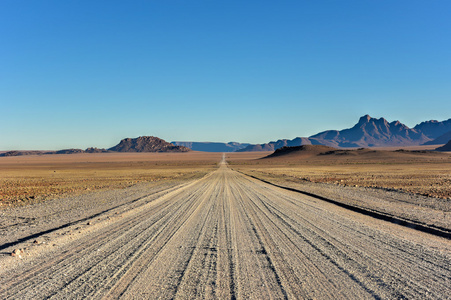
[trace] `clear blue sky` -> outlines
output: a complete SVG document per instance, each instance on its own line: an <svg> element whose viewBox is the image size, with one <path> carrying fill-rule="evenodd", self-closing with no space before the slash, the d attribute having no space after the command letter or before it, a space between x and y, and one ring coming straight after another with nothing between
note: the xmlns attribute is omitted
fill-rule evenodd
<svg viewBox="0 0 451 300"><path fill-rule="evenodd" d="M141 1L1 0L0 8L0 150L112 147L122 138L152 135L168 140L241 142L262 143L277 139L311 135L324 130L350 128L364 114L400 121L411 127L422 121L433 119L442 120L451 118L451 0L420 1L366 0L344 1L238 1L154 0Z"/></svg>

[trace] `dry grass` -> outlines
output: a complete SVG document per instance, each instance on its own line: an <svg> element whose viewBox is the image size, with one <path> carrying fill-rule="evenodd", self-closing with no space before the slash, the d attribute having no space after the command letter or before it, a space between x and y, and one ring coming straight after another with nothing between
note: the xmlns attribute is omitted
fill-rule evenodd
<svg viewBox="0 0 451 300"><path fill-rule="evenodd" d="M54 155L6 157L0 157L0 206L22 205L41 201L63 195L69 195L85 193L95 190L124 188L139 183L175 179L184 179L200 177L215 168L221 157L220 153L209 153L192 152L188 153L125 153Z"/></svg>

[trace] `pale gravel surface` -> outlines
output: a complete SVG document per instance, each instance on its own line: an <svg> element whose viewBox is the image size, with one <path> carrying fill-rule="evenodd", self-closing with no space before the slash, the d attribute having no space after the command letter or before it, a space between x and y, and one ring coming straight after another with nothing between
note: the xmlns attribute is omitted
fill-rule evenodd
<svg viewBox="0 0 451 300"><path fill-rule="evenodd" d="M44 202L21 207L8 208L0 210L0 247L5 244L13 242L41 232L51 230L70 223L78 223L86 218L90 219L97 215L101 215L108 211L121 211L131 209L136 206L141 205L150 199L142 199L150 195L161 196L158 192L163 193L167 192L172 188L185 183L184 180L166 180L161 182L142 183L126 189L122 189L89 193L85 195L51 199Z"/></svg>
<svg viewBox="0 0 451 300"><path fill-rule="evenodd" d="M358 214L317 199L271 186L233 171L223 164L220 168L201 179L148 186L142 185L121 191L114 191L72 199L71 204L46 203L13 213L19 224L13 225L11 211L2 211L0 245L71 222L71 225L36 238L47 243L33 244L34 237L11 247L3 247L0 259L0 299L77 299L81 298L108 299L194 299L447 299L451 293L451 244L449 240ZM13 249L27 247L22 259L8 255ZM21 221L20 217L35 218L35 213L47 216L41 220Z"/></svg>
<svg viewBox="0 0 451 300"><path fill-rule="evenodd" d="M431 226L451 230L451 199L446 199L436 198L394 190L379 188L357 187L345 186L328 183L317 183L300 180L294 180L293 178L280 176L251 170L242 170L243 173L265 180L271 183L324 197L335 201L370 210L384 213L407 220L410 220Z"/></svg>

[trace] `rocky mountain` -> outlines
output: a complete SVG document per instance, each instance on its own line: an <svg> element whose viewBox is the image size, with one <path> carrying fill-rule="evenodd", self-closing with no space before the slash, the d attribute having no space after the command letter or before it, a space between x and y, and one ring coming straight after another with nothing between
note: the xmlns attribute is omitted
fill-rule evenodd
<svg viewBox="0 0 451 300"><path fill-rule="evenodd" d="M359 119L358 123L351 128L342 130L330 130L318 133L307 138L303 138L299 137L292 140L288 140L284 139L269 143L249 146L239 151L273 151L282 147L290 146L313 145L324 145L332 147L373 147L396 146L411 146L436 143L443 144L443 140L447 139L446 133L451 131L451 119L440 122L434 120L420 123L412 129L398 121L389 122L383 118L378 119L365 115ZM446 135L439 140L433 141L442 135Z"/></svg>
<svg viewBox="0 0 451 300"><path fill-rule="evenodd" d="M351 128L338 131L334 130L325 131L309 137L316 140L321 144L333 147L366 147L389 146L404 146L419 145L432 140L420 131L410 128L398 121L389 122L383 118L378 119L365 115L359 119L359 122Z"/></svg>
<svg viewBox="0 0 451 300"><path fill-rule="evenodd" d="M439 147L434 150L438 151L450 151L451 153L451 140L443 146Z"/></svg>
<svg viewBox="0 0 451 300"><path fill-rule="evenodd" d="M421 124L416 125L413 129L419 132L422 132L424 135L433 140L450 131L451 131L451 117L450 119L443 121L432 120L420 123Z"/></svg>
<svg viewBox="0 0 451 300"><path fill-rule="evenodd" d="M176 146L161 139L157 137L149 136L143 136L136 138L128 138L121 140L119 144L107 150L119 152L186 152L191 150L186 147L180 146Z"/></svg>
<svg viewBox="0 0 451 300"><path fill-rule="evenodd" d="M292 139L294 140L283 139L275 141L270 142L265 144L250 145L244 148L237 151L237 152L258 151L274 151L277 149L284 147L290 147L306 145L316 145L320 144L315 140L312 140L308 138L296 137L298 138Z"/></svg>
<svg viewBox="0 0 451 300"><path fill-rule="evenodd" d="M214 152L233 152L244 148L252 144L247 143L243 143L233 142L226 143L216 142L191 142L175 141L171 143L177 146L183 146L195 151Z"/></svg>

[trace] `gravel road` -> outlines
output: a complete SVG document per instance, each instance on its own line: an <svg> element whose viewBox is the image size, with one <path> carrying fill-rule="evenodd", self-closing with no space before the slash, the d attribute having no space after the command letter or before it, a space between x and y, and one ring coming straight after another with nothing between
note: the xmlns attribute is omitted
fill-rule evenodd
<svg viewBox="0 0 451 300"><path fill-rule="evenodd" d="M62 222L58 213L49 214L45 222L37 219L21 224L9 222L14 211L3 211L0 233L0 299L77 299L81 298L108 299L194 299L448 299L451 294L451 242L446 239L366 216L311 197L272 186L229 169L225 163L216 170L200 179L158 186L142 186L116 194L110 192L89 208L66 210L70 218ZM23 253L11 256L13 249L25 249ZM93 203L87 198L78 203Z"/></svg>

